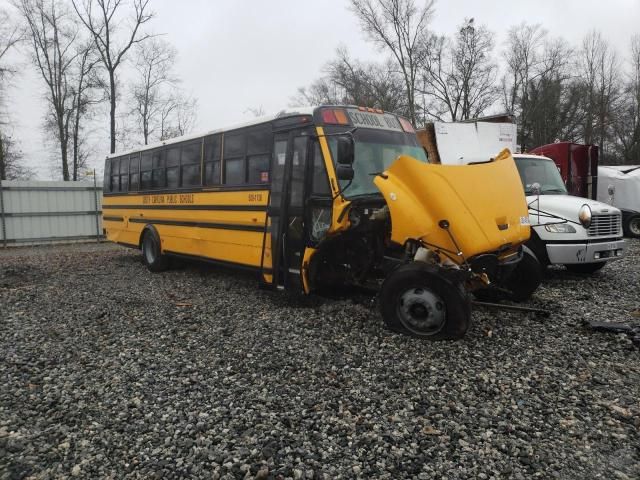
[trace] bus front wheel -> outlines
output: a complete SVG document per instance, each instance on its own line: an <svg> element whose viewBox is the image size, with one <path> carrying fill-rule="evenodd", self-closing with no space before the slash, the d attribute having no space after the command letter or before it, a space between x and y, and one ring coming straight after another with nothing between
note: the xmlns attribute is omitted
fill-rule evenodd
<svg viewBox="0 0 640 480"><path fill-rule="evenodd" d="M144 263L151 272L160 272L165 270L168 268L169 262L167 256L161 253L160 239L158 234L153 229L148 229L144 232L141 244L142 254Z"/></svg>
<svg viewBox="0 0 640 480"><path fill-rule="evenodd" d="M434 266L419 262L415 262L398 267L385 279L380 293L381 311L384 321L390 330L429 340L456 339L463 337L469 327L471 318L470 303L468 296L461 284L455 280L447 278L441 270Z"/></svg>

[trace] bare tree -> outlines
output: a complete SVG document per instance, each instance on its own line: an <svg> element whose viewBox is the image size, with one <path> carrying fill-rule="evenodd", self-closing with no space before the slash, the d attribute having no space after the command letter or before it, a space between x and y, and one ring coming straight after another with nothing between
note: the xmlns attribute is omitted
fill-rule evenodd
<svg viewBox="0 0 640 480"><path fill-rule="evenodd" d="M171 88L177 84L178 80L172 71L177 56L176 51L170 44L158 38L154 38L136 46L136 60L135 65L136 79L132 89L132 94L134 106L133 111L145 144L149 143L150 138L161 128L163 110L167 103L173 102Z"/></svg>
<svg viewBox="0 0 640 480"><path fill-rule="evenodd" d="M192 131L195 126L197 118L198 103L196 99L178 91L165 102L161 113L160 140L164 140L188 134Z"/></svg>
<svg viewBox="0 0 640 480"><path fill-rule="evenodd" d="M74 115L73 121L72 136L73 159L72 166L72 180L77 181L79 169L86 167L87 152L82 148L87 142L80 136L83 131L83 120L88 116L90 107L102 101L102 98L96 96L93 92L99 89L101 85L97 72L98 59L94 45L90 42L80 47L75 66L72 80L71 93L73 100L72 104Z"/></svg>
<svg viewBox="0 0 640 480"><path fill-rule="evenodd" d="M483 26L476 27L473 19L467 19L459 29L453 42L444 37L432 37L423 73L423 86L422 93L434 100L432 108L428 113L439 119L446 112L452 121L463 120L480 116L496 100L497 92L495 85L497 66L491 56L494 46L492 33Z"/></svg>
<svg viewBox="0 0 640 480"><path fill-rule="evenodd" d="M34 176L34 172L22 164L22 152L17 147L13 138L0 132L0 180L28 180Z"/></svg>
<svg viewBox="0 0 640 480"><path fill-rule="evenodd" d="M32 48L33 61L46 85L46 99L49 107L45 124L54 132L59 145L62 177L66 181L70 179L68 152L70 136L70 128L74 115L73 97L70 81L71 71L78 55L76 48L79 32L71 14L59 0L21 0L15 4L23 16L26 23L29 38Z"/></svg>
<svg viewBox="0 0 640 480"><path fill-rule="evenodd" d="M382 109L406 116L408 111L403 80L395 70L392 61L382 64L362 62L351 58L345 48L338 48L336 52L337 58L327 64L324 68L325 75L306 88L300 88L293 102L299 104L317 105L326 104L349 105L359 105Z"/></svg>
<svg viewBox="0 0 640 480"><path fill-rule="evenodd" d="M636 35L632 38L630 47L629 70L621 95L615 107L615 115L613 119L613 130L615 134L614 148L620 160L626 164L640 164L640 35Z"/></svg>
<svg viewBox="0 0 640 480"><path fill-rule="evenodd" d="M148 11L149 0L133 0L133 15L127 32L124 36L124 41L118 43L118 28L125 23L118 14L125 3L121 0L72 0L73 7L84 25L93 39L100 56L101 61L108 77L110 110L110 152L115 153L116 143L117 72L131 47L151 37L150 33L145 35L140 32L140 27L152 19L153 14Z"/></svg>
<svg viewBox="0 0 640 480"><path fill-rule="evenodd" d="M0 109L4 104L4 96L8 87L9 78L15 73L15 68L6 61L9 52L19 44L23 38L23 32L18 23L13 21L8 12L0 8ZM9 147L11 140L4 132L5 119L3 114L0 110L0 180L11 178L11 173L20 160L12 154Z"/></svg>
<svg viewBox="0 0 640 480"><path fill-rule="evenodd" d="M4 62L8 53L24 39L24 32L18 23L13 21L8 12L3 9L0 9L0 93L2 92L4 84L4 80L6 80L7 76L15 72L14 68L8 65Z"/></svg>
<svg viewBox="0 0 640 480"><path fill-rule="evenodd" d="M358 18L365 33L374 43L387 50L392 54L400 70L405 85L409 117L414 126L417 120L416 109L416 90L419 72L422 66L426 52L427 27L433 13L434 0L426 0L420 8L414 0L351 0L351 7Z"/></svg>
<svg viewBox="0 0 640 480"><path fill-rule="evenodd" d="M594 143L599 145L601 156L606 156L605 145L611 135L610 128L612 123L613 111L619 92L620 64L616 53L600 33L594 30L584 38L580 54L581 58L581 74L585 91L584 102L584 143Z"/></svg>

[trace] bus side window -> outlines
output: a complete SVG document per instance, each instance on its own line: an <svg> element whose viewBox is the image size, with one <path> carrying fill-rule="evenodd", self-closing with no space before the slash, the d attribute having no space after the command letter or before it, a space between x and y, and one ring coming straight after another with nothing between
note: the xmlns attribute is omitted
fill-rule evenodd
<svg viewBox="0 0 640 480"><path fill-rule="evenodd" d="M307 137L295 137L293 144L293 152L291 176L291 182L290 205L296 207L302 207L304 200L304 177L306 164L307 150Z"/></svg>
<svg viewBox="0 0 640 480"><path fill-rule="evenodd" d="M180 184L180 148L177 146L171 147L165 150L166 162L166 187L172 189L178 188Z"/></svg>
<svg viewBox="0 0 640 480"><path fill-rule="evenodd" d="M220 165L221 135L206 137L204 144L204 185L220 185Z"/></svg>
<svg viewBox="0 0 640 480"><path fill-rule="evenodd" d="M129 167L129 156L124 156L120 158L120 192L128 192Z"/></svg>
<svg viewBox="0 0 640 480"><path fill-rule="evenodd" d="M224 135L224 152L223 156L224 166L223 172L224 180L223 184L230 185L236 185L243 184L245 180L245 170L244 166L245 160L246 138L244 133Z"/></svg>
<svg viewBox="0 0 640 480"><path fill-rule="evenodd" d="M312 182L312 194L323 196L327 196L331 194L325 163L322 154L319 143L316 141L314 144L313 163Z"/></svg>
<svg viewBox="0 0 640 480"><path fill-rule="evenodd" d="M129 185L129 191L137 191L139 188L139 163L140 155L137 153L130 156L130 165L129 170L130 174Z"/></svg>
<svg viewBox="0 0 640 480"><path fill-rule="evenodd" d="M247 131L247 174L246 183L253 184L270 183L269 174L270 167L271 147L273 140L273 135L270 128L260 127L252 128Z"/></svg>
<svg viewBox="0 0 640 480"><path fill-rule="evenodd" d="M181 151L181 187L197 186L201 186L201 174L200 170L201 154L201 142L199 141L183 145Z"/></svg>
<svg viewBox="0 0 640 480"><path fill-rule="evenodd" d="M141 155L140 166L140 190L150 190L152 187L152 160L151 153L148 152Z"/></svg>
<svg viewBox="0 0 640 480"><path fill-rule="evenodd" d="M120 190L119 175L120 161L120 157L111 159L111 192L119 192Z"/></svg>
<svg viewBox="0 0 640 480"><path fill-rule="evenodd" d="M111 189L110 186L111 165L111 161L110 159L106 159L105 161L105 165L103 177L103 192L105 193L109 193Z"/></svg>
<svg viewBox="0 0 640 480"><path fill-rule="evenodd" d="M166 166L165 160L166 158L162 149L158 149L152 152L152 162L153 166L152 175L152 188L156 189L165 188L165 164Z"/></svg>

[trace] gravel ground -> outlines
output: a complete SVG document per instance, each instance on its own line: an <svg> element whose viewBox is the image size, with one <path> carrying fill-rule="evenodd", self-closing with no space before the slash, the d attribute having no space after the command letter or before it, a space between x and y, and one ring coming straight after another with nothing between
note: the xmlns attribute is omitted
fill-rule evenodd
<svg viewBox="0 0 640 480"><path fill-rule="evenodd" d="M589 478L640 478L640 352L625 335L590 332L581 325L584 318L640 323L640 241L628 241L628 256L589 278L578 278L560 269L551 270L531 304L552 309L552 318L475 309L473 327L462 341L430 343L386 332L376 310L363 301L289 297L282 293L259 290L253 275L191 264L160 274L151 274L142 266L138 252L107 244L0 250L0 479L9 478L374 478Z"/></svg>

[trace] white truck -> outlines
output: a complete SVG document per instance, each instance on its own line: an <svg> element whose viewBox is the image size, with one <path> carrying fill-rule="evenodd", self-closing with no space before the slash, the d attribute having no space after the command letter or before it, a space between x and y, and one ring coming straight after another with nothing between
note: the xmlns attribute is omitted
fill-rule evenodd
<svg viewBox="0 0 640 480"><path fill-rule="evenodd" d="M555 163L547 157L529 154L514 154L529 206L529 220L533 231L527 245L543 267L554 264L565 265L568 270L583 274L595 272L603 267L607 262L622 257L624 250L621 213L619 209L597 201L569 195ZM516 136L516 124L477 121L452 123L436 122L418 134L433 162L434 156L439 163L456 165L487 161L504 148L508 148L513 152L517 151Z"/></svg>
<svg viewBox="0 0 640 480"><path fill-rule="evenodd" d="M598 167L598 183L597 196L598 200L618 208L622 211L623 228L625 235L635 238L640 238L640 166L624 165L626 166L602 166Z"/></svg>
<svg viewBox="0 0 640 480"><path fill-rule="evenodd" d="M522 180L529 207L532 235L527 244L533 251L542 265L561 264L574 273L592 273L602 268L606 262L622 257L624 249L621 213L619 209L598 201L569 195L555 163L552 159L538 155L516 154L514 158Z"/></svg>

